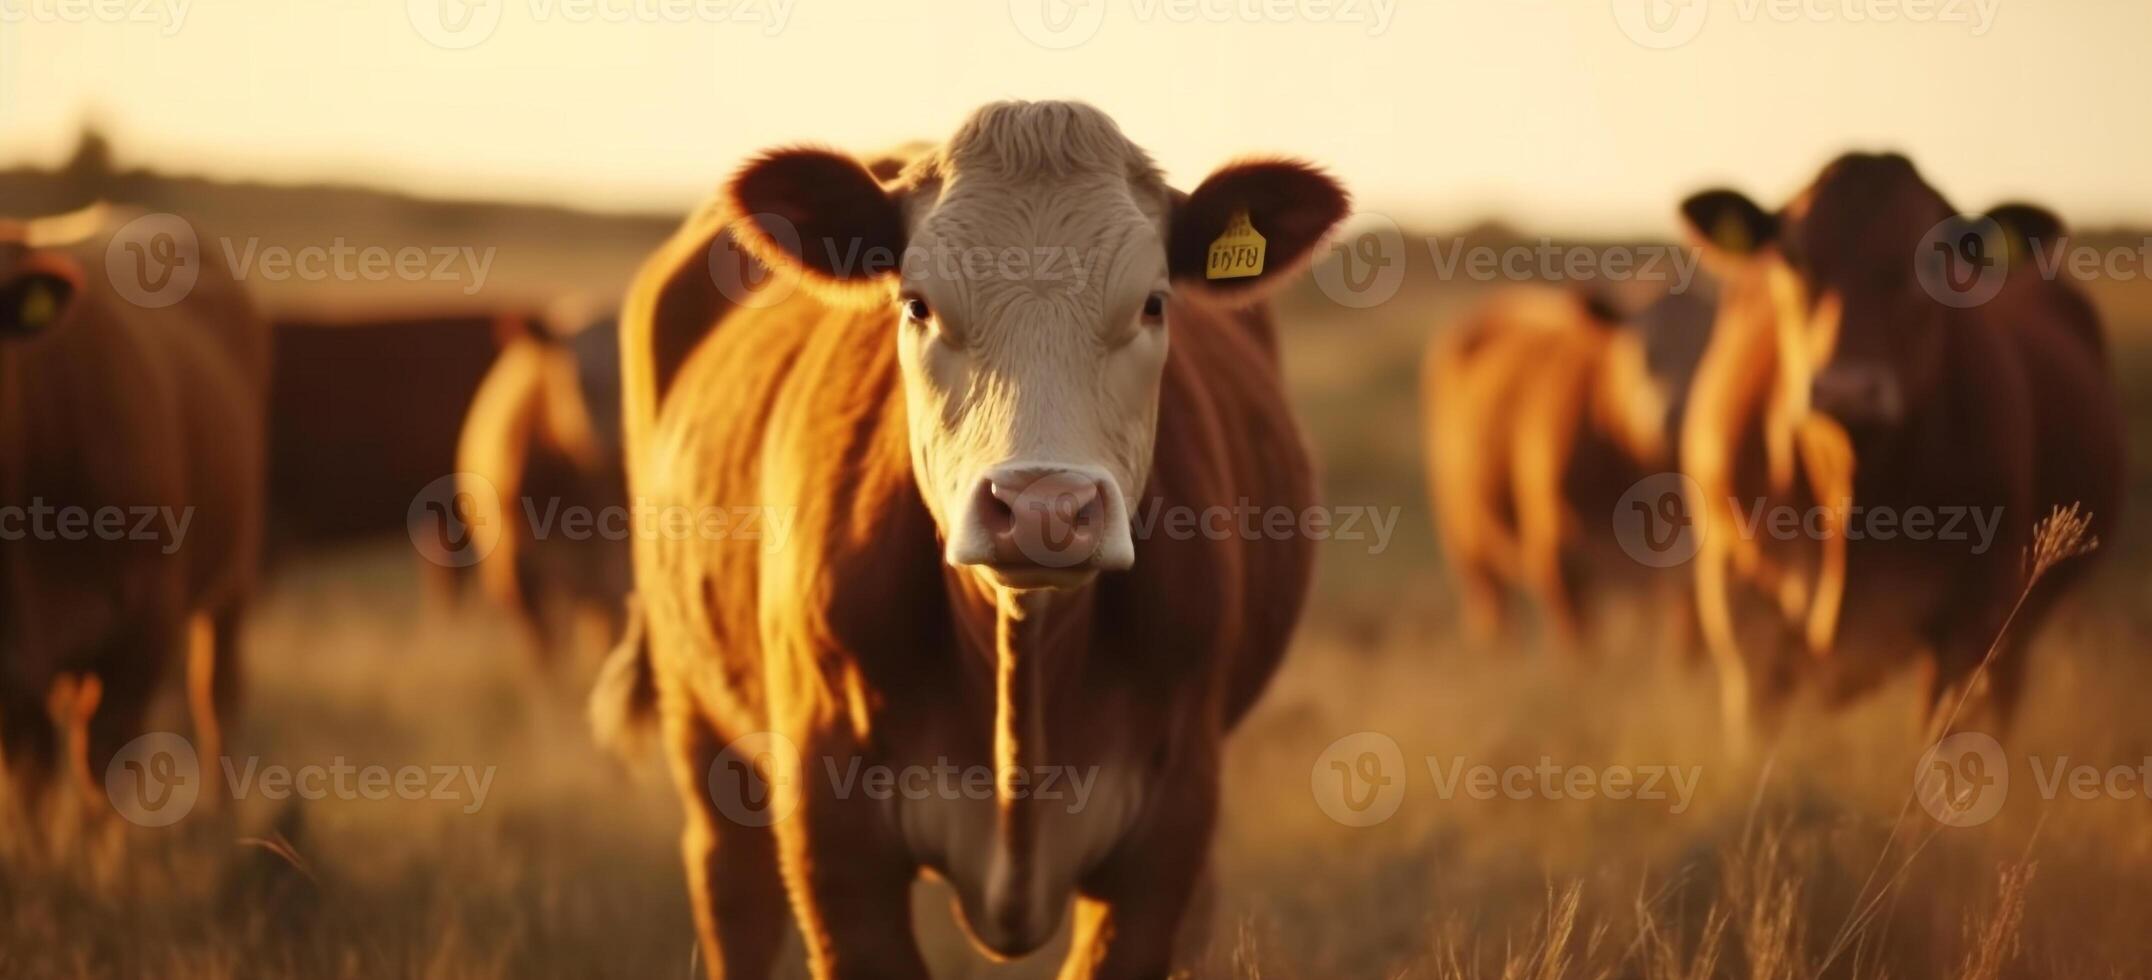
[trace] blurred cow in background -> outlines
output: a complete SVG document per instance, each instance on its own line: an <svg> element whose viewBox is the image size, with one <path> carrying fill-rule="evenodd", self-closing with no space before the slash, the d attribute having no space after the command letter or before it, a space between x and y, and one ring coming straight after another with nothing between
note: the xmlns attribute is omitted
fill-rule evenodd
<svg viewBox="0 0 2152 980"><path fill-rule="evenodd" d="M475 567L485 597L515 615L536 652L548 657L574 645L580 623L594 623L606 645L618 637L629 580L628 516L620 426L621 400L617 319L609 315L597 321L564 313L547 318L547 326L507 340L472 400L460 434L456 468L473 533L485 536Z"/></svg>
<svg viewBox="0 0 2152 980"><path fill-rule="evenodd" d="M1460 584L1467 627L1484 642L1506 631L1508 590L1521 590L1537 600L1557 645L1574 650L1583 639L1588 581L1619 581L1609 570L1647 571L1616 548L1613 521L1615 506L1637 481L1673 468L1672 438L1688 383L1709 332L1712 302L1707 295L1686 291L1667 293L1630 318L1596 296L1552 287L1521 287L1496 294L1430 346L1422 376L1432 504L1454 580Z"/></svg>
<svg viewBox="0 0 2152 980"><path fill-rule="evenodd" d="M1684 204L1685 216L1727 281L1719 325L1697 376L1679 447L1699 497L1692 513L1702 524L1695 570L1701 626L1719 668L1731 738L1743 734L1756 708L1776 708L1804 678L1836 701L1867 691L1893 666L1915 660L1926 673L1931 721L1980 678L1983 661L2028 585L2024 554L2036 523L2056 507L2081 503L2099 536L2110 536L2122 495L2123 431L2098 317L2074 283L2041 273L2028 246L2060 239L2061 222L2035 206L1996 208L1985 223L1960 217L1903 156L1852 154L1835 161L1785 209L1771 214L1733 190L1701 193ZM2025 644L2076 568L2029 597L1986 675L1998 723L2007 724L2020 693ZM1817 509L1820 533L1784 543L1757 531L1758 516L1780 506Z"/></svg>
<svg viewBox="0 0 2152 980"><path fill-rule="evenodd" d="M449 605L461 595L475 556L465 515L442 511L454 504L460 422L502 348L541 331L536 315L510 309L473 312L413 310L340 317L294 314L277 318L269 435L268 559L271 567L356 547L387 542L418 549L417 567L430 600Z"/></svg>
<svg viewBox="0 0 2152 980"><path fill-rule="evenodd" d="M239 690L237 635L242 608L254 583L260 536L270 332L221 256L175 216L120 224L131 215L100 207L67 218L0 225L0 726L7 765L22 800L41 798L58 755L48 698L71 733L71 765L92 795L101 795L107 768L123 745L143 732L146 712L168 671L184 662L201 757L217 759Z"/></svg>

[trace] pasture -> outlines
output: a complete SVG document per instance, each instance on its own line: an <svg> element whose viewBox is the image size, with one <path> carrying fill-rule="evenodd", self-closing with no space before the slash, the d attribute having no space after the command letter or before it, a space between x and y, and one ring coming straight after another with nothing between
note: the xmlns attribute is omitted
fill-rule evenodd
<svg viewBox="0 0 2152 980"><path fill-rule="evenodd" d="M1421 238L1408 236L1411 272L1394 298L1352 309L1303 282L1279 305L1295 407L1321 460L1328 503L1396 517L1325 545L1307 620L1276 684L1230 745L1206 975L1253 978L1464 977L2126 977L2152 972L2152 799L2140 774L2132 792L2041 792L2058 767L2137 768L2151 757L2148 550L2132 532L2152 503L2152 486L2135 471L2123 536L2102 546L2099 571L2036 642L2025 712L2008 740L2008 798L1993 820L1945 828L1912 802L1912 775L1925 747L1903 682L1835 715L1798 709L1773 747L1741 760L1723 751L1709 670L1654 608L1632 603L1600 610L1590 656L1567 660L1526 642L1487 648L1464 641L1430 528L1419 445L1417 372L1425 340L1494 284L1434 274ZM428 798L273 799L262 787L161 829L81 816L107 801L69 796L29 831L0 834L0 977L686 978L699 968L678 855L679 807L654 754L622 763L591 744L581 709L596 651L551 676L536 675L504 615L424 594L409 544L393 541L279 570L246 623L247 689L235 773L205 771L205 795L277 766L423 768ZM2137 460L2152 452L2152 284L2090 282L2111 340ZM1400 747L1402 804L1375 827L1345 826L1323 807L1326 747L1368 731ZM939 884L921 882L912 909L936 977L1050 976L1058 953L993 967L966 945ZM1656 782L1619 801L1567 780L1580 770L1601 781L1616 767ZM532 288L551 277L509 249L497 289ZM584 285L602 290L634 260L624 248ZM1505 793L1500 780L1514 766L1533 771L1530 790ZM1473 792L1478 768L1495 771L1493 793ZM176 699L159 727L186 731ZM784 975L804 975L795 942Z"/></svg>

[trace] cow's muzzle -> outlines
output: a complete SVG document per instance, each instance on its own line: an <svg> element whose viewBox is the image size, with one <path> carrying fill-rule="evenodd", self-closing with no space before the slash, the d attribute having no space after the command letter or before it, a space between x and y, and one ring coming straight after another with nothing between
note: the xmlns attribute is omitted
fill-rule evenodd
<svg viewBox="0 0 2152 980"><path fill-rule="evenodd" d="M998 583L1011 588L1074 588L1089 582L1098 571L1126 569L1133 564L1134 554L1125 499L1111 476L1094 467L1016 465L996 467L980 478L957 515L946 553L951 565L979 567Z"/></svg>

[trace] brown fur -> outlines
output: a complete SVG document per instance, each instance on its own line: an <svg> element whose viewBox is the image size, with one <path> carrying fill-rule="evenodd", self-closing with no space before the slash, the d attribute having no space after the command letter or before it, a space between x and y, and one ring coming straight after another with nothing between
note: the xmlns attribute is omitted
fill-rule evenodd
<svg viewBox="0 0 2152 980"><path fill-rule="evenodd" d="M475 564L480 586L487 598L517 617L537 653L546 657L572 645L556 613L589 614L601 624L608 643L620 634L628 573L625 525L608 523L625 517L626 492L618 426L617 333L609 319L568 338L534 335L510 340L478 388L462 426L455 472L484 480L486 492L472 492L472 523L498 530L492 546ZM595 525L580 528L564 524L576 511ZM585 384L602 376L612 384Z"/></svg>
<svg viewBox="0 0 2152 980"><path fill-rule="evenodd" d="M1768 707L1802 678L1840 700L1868 689L1893 665L1917 658L1932 681L1930 704L1944 708L1973 676L2024 586L2022 555L2035 523L2056 506L2079 502L2094 515L2094 532L2111 538L2121 497L2122 436L2119 411L2096 316L2073 283L2042 279L2030 261L2014 263L1999 295L1982 305L1958 310L1931 299L1914 279L1920 238L1954 211L1901 157L1853 155L1832 164L1794 206L1760 223L1770 232L1740 258L1717 337L1699 377L1682 444L1685 464L1704 494L1709 532L1696 569L1707 634L1728 678L1728 713L1739 718L1751 697ZM1846 498L1866 508L2001 508L1993 546L1976 555L1970 541L1847 540L1841 530L1794 548L1739 539L1725 500L1797 504ZM1849 365L1885 365L1901 387L1902 418L1885 424L1803 408L1812 382ZM2020 694L2024 645L2062 586L2058 581L2036 592L1990 672L1998 722L2006 723ZM1742 595L1760 593L1783 627L1779 639L1745 644L1736 634ZM1798 307L1838 310L1836 333L1802 332L1787 313L1789 295ZM2058 229L2023 207L2005 209L2021 234L2055 235ZM1785 263L1799 275L1795 291L1771 285L1770 264Z"/></svg>
<svg viewBox="0 0 2152 980"><path fill-rule="evenodd" d="M73 692L74 773L95 794L117 749L142 732L149 702L169 670L185 663L204 768L215 764L238 692L236 632L241 608L253 584L259 543L269 331L214 248L198 249L199 279L183 300L146 310L119 296L105 265L109 230L78 244L42 250L0 240L0 282L33 267L73 269L78 288L58 320L35 332L0 337L0 506L167 507L193 516L175 549L170 540L39 539L0 542L0 737L18 790L36 800L55 762L55 738L45 712L47 694L62 686Z"/></svg>
<svg viewBox="0 0 2152 980"><path fill-rule="evenodd" d="M1014 903L960 895L973 934L1000 955L1024 954L1051 932L1073 892L1080 898L1068 976L1157 976L1165 973L1189 898L1200 882L1217 805L1221 739L1258 697L1283 653L1310 576L1309 540L1141 540L1133 571L1109 574L1041 611L1001 606L971 575L948 570L911 470L891 311L833 309L803 291L771 307L711 314L707 261L722 223L693 220L643 269L623 320L632 495L650 507L759 505L788 513L794 525L786 542L636 539L640 617L607 671L606 694L653 694L688 817L684 848L699 927L713 978L765 975L795 913L817 976L925 976L906 910L912 880L955 856L916 855L890 836L879 803L829 794L823 764L876 763L1101 767L1143 786L1142 808L1075 880L1042 880L1024 855L1055 835L1055 813L1010 802L999 817L1017 858L1000 887L1031 897ZM1224 313L1176 301L1151 482L1137 505L1231 506L1242 500L1302 509L1314 503L1312 470L1283 398L1267 310ZM712 765L740 764L727 743L756 731L778 731L798 746L806 767L798 811L772 828L740 826L711 804ZM676 369L661 352L671 337L702 336ZM644 656L655 678L648 688L624 665Z"/></svg>
<svg viewBox="0 0 2152 980"><path fill-rule="evenodd" d="M277 340L271 389L269 533L272 555L285 556L406 532L410 503L424 486L455 471L458 431L454 420L461 419L503 344L536 331L533 319L521 314L413 314L359 319L281 318L274 327Z"/></svg>
<svg viewBox="0 0 2152 980"><path fill-rule="evenodd" d="M1622 494L1638 481L1673 466L1666 430L1671 391L1647 372L1645 336L1631 325L1614 323L1584 295L1550 288L1522 288L1500 293L1431 344L1424 365L1422 386L1433 506L1449 565L1462 590L1467 627L1484 640L1505 630L1505 591L1514 588L1530 594L1544 611L1557 644L1577 648L1584 630L1583 573L1588 566L1613 560L1633 578L1645 567L1622 561L1612 547L1611 514Z"/></svg>

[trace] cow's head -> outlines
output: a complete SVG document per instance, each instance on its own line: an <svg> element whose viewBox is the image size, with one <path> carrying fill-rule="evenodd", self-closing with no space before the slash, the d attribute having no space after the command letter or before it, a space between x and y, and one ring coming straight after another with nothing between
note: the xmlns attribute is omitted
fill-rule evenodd
<svg viewBox="0 0 2152 980"><path fill-rule="evenodd" d="M1938 295L1948 277L1979 273L1961 266L1980 257L1963 253L1951 230L1956 213L1903 156L1851 154L1831 163L1808 189L1777 214L1767 213L1738 192L1719 190L1696 195L1683 204L1684 217L1717 266L1733 280L1727 303L1732 314L1768 318L1778 333L1783 383L1800 385L1792 395L1799 408L1825 412L1853 431L1884 435L1902 426L1911 407L1928 403L1945 370L1945 346L1955 308ZM2026 216L2052 222L2044 212L2020 206Z"/></svg>
<svg viewBox="0 0 2152 980"><path fill-rule="evenodd" d="M1018 588L1079 586L1102 570L1128 569L1136 559L1128 510L1149 481L1161 383L1174 314L1187 303L1251 304L1303 263L1347 209L1346 195L1331 179L1305 165L1279 160L1230 164L1185 196L1168 188L1154 164L1102 113L1081 103L995 103L974 114L946 144L918 158L890 180L878 180L854 158L813 148L775 151L747 165L728 186L738 240L760 261L793 270L827 303L885 307L902 368L914 475L943 537L948 564L978 567L995 584ZM1263 238L1263 252L1222 256L1217 279L1206 275L1216 245L1246 243L1242 222Z"/></svg>
<svg viewBox="0 0 2152 980"><path fill-rule="evenodd" d="M84 283L84 274L80 265L64 254L34 249L21 243L0 238L0 343L39 336L60 324L68 314Z"/></svg>

